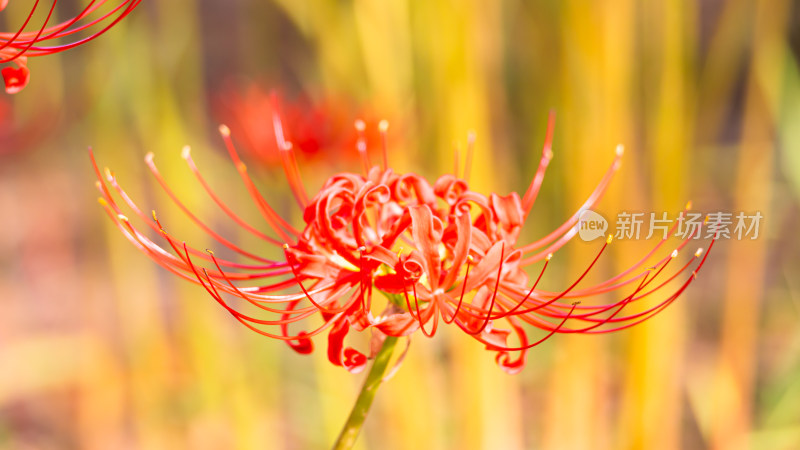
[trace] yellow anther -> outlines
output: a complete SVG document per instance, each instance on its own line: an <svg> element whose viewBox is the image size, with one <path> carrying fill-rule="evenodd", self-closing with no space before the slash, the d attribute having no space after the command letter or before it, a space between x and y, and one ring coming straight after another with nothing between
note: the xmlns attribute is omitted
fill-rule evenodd
<svg viewBox="0 0 800 450"><path fill-rule="evenodd" d="M615 235L609 234L606 240L606 243L609 244L613 241Z"/></svg>
<svg viewBox="0 0 800 450"><path fill-rule="evenodd" d="M221 135L225 137L229 137L231 133L230 128L227 126L223 124L222 123L219 127L219 131Z"/></svg>

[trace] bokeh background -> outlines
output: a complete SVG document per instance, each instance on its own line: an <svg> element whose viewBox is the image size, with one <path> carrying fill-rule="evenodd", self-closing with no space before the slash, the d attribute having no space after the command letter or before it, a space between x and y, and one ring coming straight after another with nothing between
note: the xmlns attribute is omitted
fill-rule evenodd
<svg viewBox="0 0 800 450"><path fill-rule="evenodd" d="M201 248L210 244L162 194L147 170L142 156L153 151L161 171L192 208L215 225L217 216L180 157L181 146L189 143L201 169L239 214L257 219L215 132L220 121L229 124L260 186L296 224L301 220L280 172L269 159L267 92L275 88L309 141L300 153L301 171L311 191L336 170L360 170L347 145L353 119L362 115L371 127L383 116L391 121L390 158L396 169L434 176L453 170L455 148L463 149L469 129L478 135L470 183L481 192L524 191L538 164L548 111L557 111L554 158L524 239L540 236L556 227L581 205L611 160L616 143L626 144L626 159L600 211L679 211L689 199L698 211L762 212L759 239L719 241L695 283L678 302L642 326L609 336L558 336L531 351L526 370L512 377L497 369L493 355L461 333L446 329L432 340L417 335L398 374L382 387L357 448L800 449L800 248L795 238L800 222L800 4L789 0L617 1L441 1L145 0L127 19L96 41L60 54L31 60L32 82L20 94L0 97L0 448L325 448L333 442L364 378L330 365L321 349L306 357L242 327L198 287L174 278L137 251L115 230L98 203L87 147L92 146L101 166L109 166L144 209L155 209L168 230ZM577 241L556 254L546 287L563 288L581 272L597 248ZM599 275L622 270L653 243L630 242L612 246ZM14 0L0 16L3 30L15 30L30 6ZM59 18L71 17L81 0L58 2ZM221 234L247 242L241 231L219 220Z"/></svg>

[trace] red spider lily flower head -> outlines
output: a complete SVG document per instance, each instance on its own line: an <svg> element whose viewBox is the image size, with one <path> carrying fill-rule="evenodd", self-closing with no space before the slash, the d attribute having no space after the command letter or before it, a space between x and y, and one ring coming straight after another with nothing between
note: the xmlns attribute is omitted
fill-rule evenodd
<svg viewBox="0 0 800 450"><path fill-rule="evenodd" d="M358 153L342 150L352 148L359 138L359 132L350 127L351 117L366 115L364 110L345 101L328 98L317 101L301 98L286 102L278 92L266 90L254 83L248 86L244 95L232 87L226 88L219 102L220 118L226 123L231 123L238 131L237 138L243 140L246 158L266 167L281 167L282 156L275 139L276 128L272 118L277 114L281 114L283 130L299 158L310 162L319 161L324 163L339 162L350 163L358 161ZM379 143L381 138L377 126L362 129L368 145ZM364 123L377 125L378 121L368 119Z"/></svg>
<svg viewBox="0 0 800 450"><path fill-rule="evenodd" d="M239 225L271 245L282 247L283 257L275 261L253 253L220 236L186 208L158 172L151 154L145 159L155 177L178 207L215 240L248 261L247 265L192 248L166 232L156 217L148 217L127 195L111 172L96 170L102 205L123 234L137 247L171 272L199 284L241 323L263 335L282 340L302 354L313 351L313 337L327 331L329 361L355 373L365 368L368 354L344 344L350 330L371 331L374 344L386 336L435 335L441 323L454 325L495 353L497 363L511 374L523 369L526 351L558 333L603 333L623 329L649 319L672 303L689 286L708 255L699 251L677 270L668 268L688 239L666 256L657 256L666 238L636 264L621 273L593 286L578 287L611 242L610 236L581 275L563 291L555 292L537 289L553 254L576 234L580 212L597 204L622 161L620 147L612 164L580 210L550 234L534 242L521 244L516 241L536 198L550 160L553 125L552 114L538 170L524 195L484 195L471 190L466 180L450 173L431 183L417 174L398 174L388 167L385 145L381 165L372 166L363 139L356 146L362 159L363 173L340 173L332 176L312 198L306 195L290 144L284 140L280 118L276 115L277 142L288 182L304 214L304 227L299 230L280 217L255 187L232 142L229 127L221 126L219 130L242 180L271 233L264 232L240 218L216 194L200 174L187 147L182 154L199 183L221 210ZM161 232L165 246L152 241L124 215L117 196L152 230ZM618 295L618 300L604 305L590 299L609 293ZM533 283L523 269L541 265ZM639 305L655 297L654 305L630 311L629 305ZM264 317L244 313L246 308L258 310ZM387 134L388 123L380 123L380 134ZM289 330L301 322L310 329Z"/></svg>
<svg viewBox="0 0 800 450"><path fill-rule="evenodd" d="M0 64L15 64L1 68L1 72L4 80L7 93L12 94L19 92L26 86L30 78L30 72L27 66L27 57L47 55L63 51L90 41L104 33L132 11L142 0L125 0L104 12L99 11L108 0L91 0L79 14L69 20L55 24L50 23L53 17L57 0L53 0L49 8L43 8L47 14L40 24L33 24L34 14L42 1L35 0L26 18L15 32L0 32ZM8 0L0 0L0 12L8 5ZM62 41L57 44L47 45L53 41Z"/></svg>

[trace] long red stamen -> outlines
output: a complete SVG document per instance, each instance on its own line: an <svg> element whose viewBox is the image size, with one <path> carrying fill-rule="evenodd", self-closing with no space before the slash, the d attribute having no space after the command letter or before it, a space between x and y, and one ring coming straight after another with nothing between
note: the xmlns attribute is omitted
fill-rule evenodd
<svg viewBox="0 0 800 450"><path fill-rule="evenodd" d="M551 259L552 255L551 253L546 259L544 264L541 270L539 275L531 288L525 296L514 307L507 311L497 316L493 317L494 320L499 319L514 314L517 309L527 301L535 290L543 276L544 273ZM526 311L521 311L516 314L522 314Z"/></svg>
<svg viewBox="0 0 800 450"><path fill-rule="evenodd" d="M491 315L496 299L501 277L504 262L505 248L505 242L503 242L501 247L501 251L500 262L498 269L497 276L494 288L493 293L488 311L485 316L485 319L482 325L475 331L469 334L478 334L485 330L488 324L491 319Z"/></svg>
<svg viewBox="0 0 800 450"><path fill-rule="evenodd" d="M204 189L212 199L223 211L227 215L239 225L254 235L275 245L282 246L283 243L271 237L256 229L238 216L218 197L205 180L200 173L191 155L189 146L185 146L182 152L182 156L187 163L190 169Z"/></svg>
<svg viewBox="0 0 800 450"><path fill-rule="evenodd" d="M357 133L357 137L356 148L360 156L362 163L362 168L364 175L368 175L371 165L367 151L367 146L365 133L366 125L364 121L359 119L360 120L356 120L354 125L356 129Z"/></svg>
<svg viewBox="0 0 800 450"><path fill-rule="evenodd" d="M381 138L381 143L383 159L383 163L382 170L385 171L389 168L388 159L388 134L389 122L386 120L381 120L379 123L379 130Z"/></svg>
<svg viewBox="0 0 800 450"><path fill-rule="evenodd" d="M598 185L581 207L565 222L555 230L544 237L530 244L521 247L522 253L528 253L550 243L558 237L568 232L574 234L571 230L578 221L582 212L595 206L607 189L615 173L619 168L621 164L621 159L625 150L621 145L617 147L614 160ZM532 261L536 261L532 258L525 259L522 264L528 264ZM558 248L549 248L545 254L550 253L554 253Z"/></svg>
<svg viewBox="0 0 800 450"><path fill-rule="evenodd" d="M293 264L290 261L289 248L288 244L283 246L287 262L291 270L295 280L308 300L316 307L322 311L328 312L327 308L315 302L302 283Z"/></svg>
<svg viewBox="0 0 800 450"><path fill-rule="evenodd" d="M145 157L145 161L153 175L164 191L181 211L185 213L187 217L199 227L213 238L225 246L234 251L255 260L266 262L273 262L245 250L239 247L212 230L202 221L190 211L169 186L162 177L153 160L153 153L148 153Z"/></svg>
<svg viewBox="0 0 800 450"><path fill-rule="evenodd" d="M277 94L273 93L271 99L273 106L273 127L275 134L277 147L281 157L282 166L292 191L300 207L305 208L309 201L299 173L299 169L295 157L292 144L286 140L284 130L279 112L279 107Z"/></svg>
<svg viewBox="0 0 800 450"><path fill-rule="evenodd" d="M464 297L466 291L466 287L469 276L470 269L473 258L471 255L467 255L466 270L464 278L462 282L462 287L461 292L457 306L453 313L452 317L449 321L445 318L442 319L449 324L455 320L462 305Z"/></svg>
<svg viewBox="0 0 800 450"><path fill-rule="evenodd" d="M543 181L546 170L553 155L552 150L552 141L554 132L555 120L555 112L551 111L548 116L547 129L540 162L535 175L522 199L522 208L524 212L524 218L527 219L537 197Z"/></svg>
<svg viewBox="0 0 800 450"><path fill-rule="evenodd" d="M219 130L230 156L234 162L237 169L251 196L262 215L271 227L285 243L293 241L289 236L282 228L295 235L299 235L300 233L279 216L262 196L257 189L247 173L246 167L239 157L231 138L230 130L226 125L221 125Z"/></svg>
<svg viewBox="0 0 800 450"><path fill-rule="evenodd" d="M571 313L575 310L575 307L581 302L575 302L572 306L569 313L564 317L558 325L550 330L548 334L537 341L527 345L515 347L497 347L487 343L492 349L504 351L520 351L529 349L539 345L543 343L554 335L561 330L564 325L570 317Z"/></svg>

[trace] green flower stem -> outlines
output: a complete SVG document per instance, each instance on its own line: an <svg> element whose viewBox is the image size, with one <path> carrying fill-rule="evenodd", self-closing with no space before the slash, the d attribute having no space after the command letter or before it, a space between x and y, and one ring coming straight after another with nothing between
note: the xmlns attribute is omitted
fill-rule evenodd
<svg viewBox="0 0 800 450"><path fill-rule="evenodd" d="M366 379L354 406L333 448L335 450L351 449L355 442L366 418L378 388L381 384L398 338L393 336L387 336L381 348L378 352L370 369Z"/></svg>

